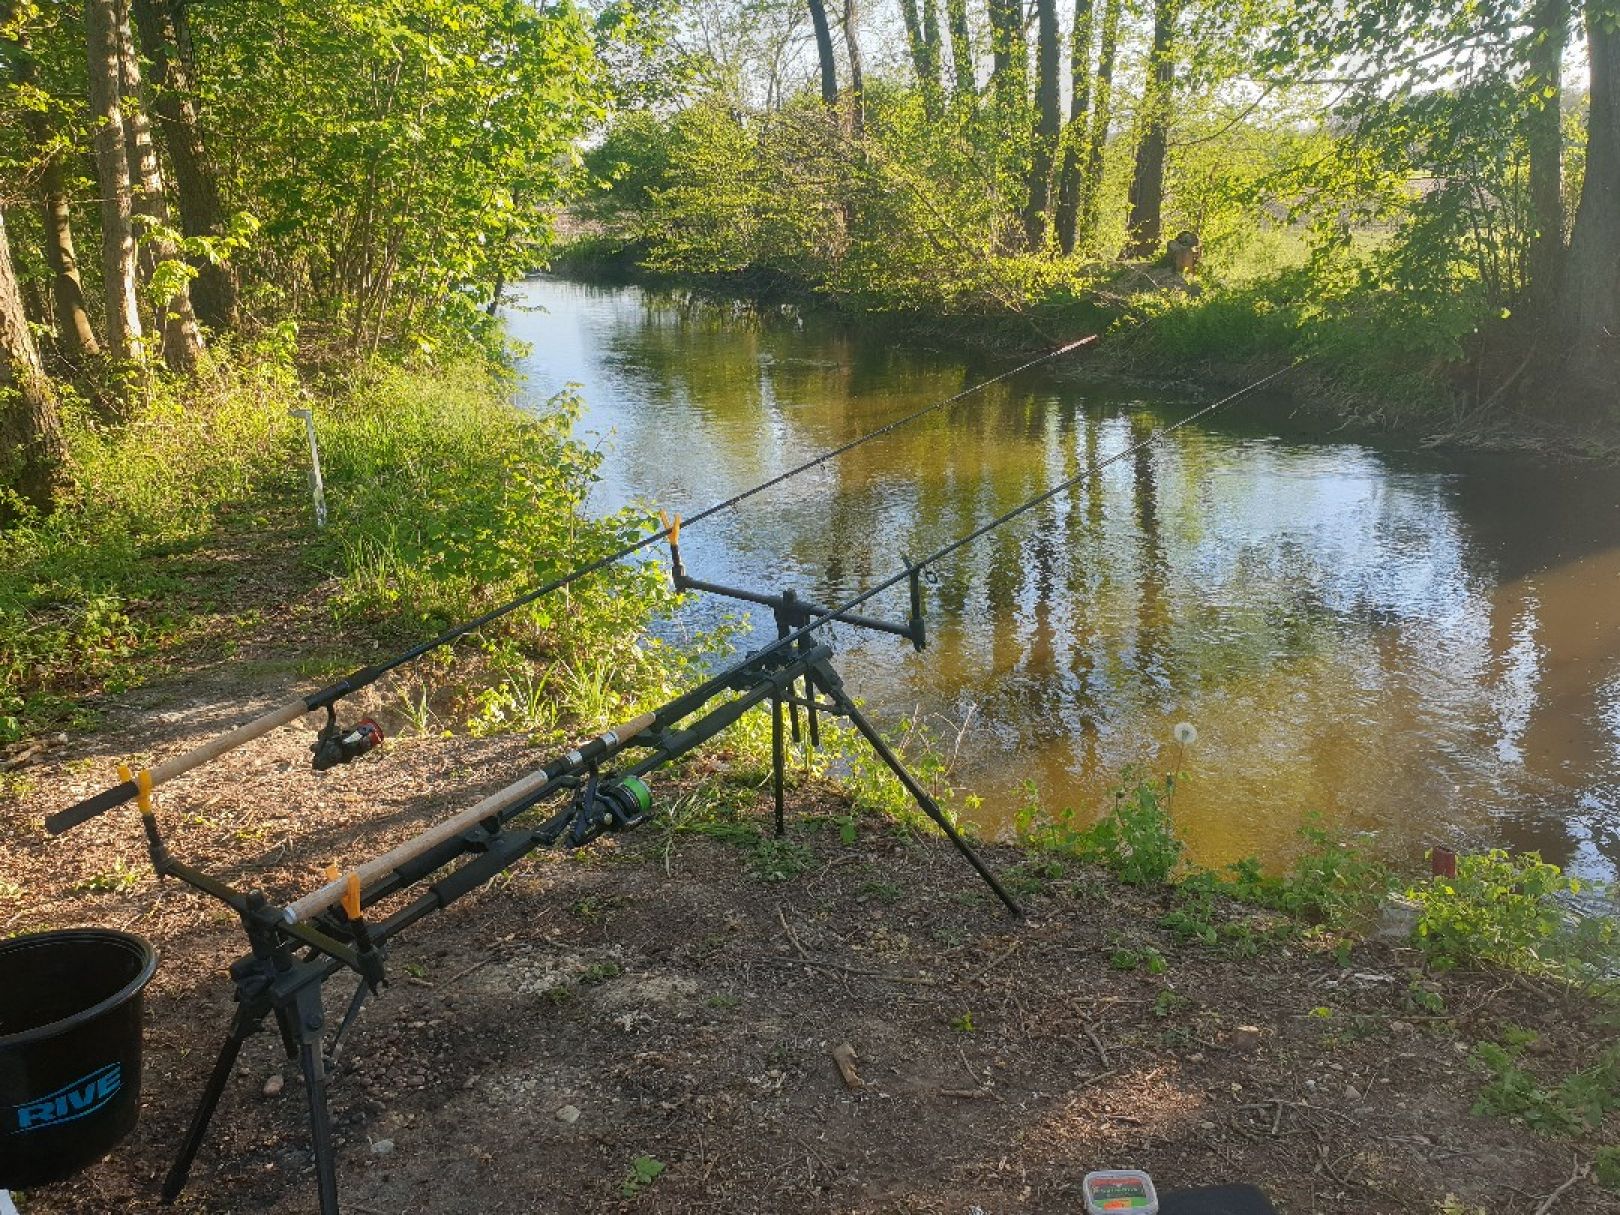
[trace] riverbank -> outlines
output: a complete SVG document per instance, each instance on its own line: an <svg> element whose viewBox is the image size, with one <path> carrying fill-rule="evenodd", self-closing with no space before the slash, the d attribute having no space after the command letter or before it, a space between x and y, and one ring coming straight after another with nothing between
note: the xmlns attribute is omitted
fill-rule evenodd
<svg viewBox="0 0 1620 1215"><path fill-rule="evenodd" d="M909 343L1014 356L1034 355L1082 334L1101 333L1103 340L1084 357L1087 376L1108 375L1155 390L1210 396L1242 388L1290 363L1302 363L1274 391L1303 432L1376 438L1425 446L1530 452L1563 458L1612 462L1620 453L1620 420L1570 419L1514 407L1510 394L1480 394L1470 351L1485 344L1478 334L1447 338L1402 313L1400 300L1383 291L1356 295L1347 287L1330 301L1300 272L1250 270L1225 283L1208 277L1188 280L1160 265L1126 264L1077 268L1071 280L1043 287L976 293L923 313L876 293L847 292L768 269L702 274L651 269L636 246L596 236L579 238L555 252L551 272L583 281L633 284L729 301L744 297L766 306L818 313L866 327L876 326Z"/></svg>
<svg viewBox="0 0 1620 1215"><path fill-rule="evenodd" d="M1165 1189L1241 1179L1262 1186L1285 1212L1615 1212L1612 1094L1588 1070L1612 1038L1604 1007L1551 980L1470 965L1437 972L1413 943L1281 932L1278 913L1220 900L1221 946L1212 947L1173 928L1182 899L1170 888L1127 884L1105 869L1003 845L985 849L1029 911L1014 922L943 842L852 811L845 791L816 781L795 783L788 838L772 840L752 757L723 748L654 778L659 820L569 858L545 853L403 937L391 953L392 984L357 1024L332 1088L345 1210L479 1212L670 1210L924 1212L1073 1210L1087 1169L1145 1167ZM233 918L189 891L152 880L131 818L116 814L56 841L40 834L41 815L99 786L116 756L175 754L285 691L277 679L243 687L237 663L127 694L105 708L105 731L67 744L31 767L35 788L5 815L0 878L6 932L88 923L131 928L155 941L163 959L149 993L143 1122L131 1141L73 1183L20 1196L23 1215L158 1211L156 1188L231 1012L224 969L240 948ZM395 738L363 762L321 777L306 767L311 726L299 722L162 792L161 811L178 853L282 899L308 887L322 862L373 854L526 770L536 753L521 736L445 738L412 729L382 692L354 707L380 713ZM179 1210L307 1211L313 1183L298 1081L271 1034L251 1040ZM1584 1068L1598 1120L1578 1128L1547 1122L1560 1079ZM1515 1060L1510 1078L1488 1074L1495 1044ZM859 1084L843 1079L833 1051L848 1044Z"/></svg>

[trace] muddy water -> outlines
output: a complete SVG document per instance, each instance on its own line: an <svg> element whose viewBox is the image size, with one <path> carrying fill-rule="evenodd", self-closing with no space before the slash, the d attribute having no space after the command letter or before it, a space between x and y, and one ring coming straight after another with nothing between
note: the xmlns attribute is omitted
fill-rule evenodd
<svg viewBox="0 0 1620 1215"><path fill-rule="evenodd" d="M1175 762L1174 723L1197 726L1175 812L1204 863L1287 855L1307 814L1329 826L1376 830L1390 852L1412 856L1433 842L1531 848L1590 877L1611 878L1620 864L1620 474L1553 463L1384 449L1298 433L1281 403L1260 401L1173 434L942 564L928 595L931 646L920 656L897 639L836 631L845 678L887 724L918 713L959 750L959 782L979 793L986 826L1008 823L1032 779L1046 805L1095 806L1126 764ZM526 393L537 402L570 381L581 385L588 405L581 429L606 451L598 510L641 500L689 512L1002 369L996 360L912 346L824 322L620 288L539 280L521 287L508 322L528 344ZM788 585L834 603L1056 482L1127 448L1190 404L1088 379L1081 359L1022 375L848 455L685 534L682 553L693 576L767 589ZM697 602L677 627L702 627L736 606ZM883 607L903 617L903 590Z"/></svg>

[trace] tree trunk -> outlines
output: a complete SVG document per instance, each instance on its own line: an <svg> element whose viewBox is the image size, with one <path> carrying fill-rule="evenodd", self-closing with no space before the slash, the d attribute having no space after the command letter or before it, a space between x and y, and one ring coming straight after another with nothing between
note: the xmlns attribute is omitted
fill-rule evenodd
<svg viewBox="0 0 1620 1215"><path fill-rule="evenodd" d="M908 50L924 101L925 112L932 118L939 116L941 97L940 59L938 53L936 0L924 0L920 14L916 0L901 0L902 17L906 33Z"/></svg>
<svg viewBox="0 0 1620 1215"><path fill-rule="evenodd" d="M1612 0L1587 0L1585 8L1590 76L1588 141L1584 182L1562 278L1558 332L1563 358L1560 395L1567 407L1616 416L1616 383L1620 381L1620 24L1614 20Z"/></svg>
<svg viewBox="0 0 1620 1215"><path fill-rule="evenodd" d="M1562 85L1561 62L1566 45L1570 15L1569 0L1539 0L1532 16L1533 27L1526 55L1526 108L1524 121L1529 163L1529 190L1533 230L1527 256L1528 291L1535 310L1544 317L1555 301L1563 252L1564 207L1562 185L1563 169L1561 111Z"/></svg>
<svg viewBox="0 0 1620 1215"><path fill-rule="evenodd" d="M1021 113L1028 101L1028 58L1023 36L1023 14L1020 0L986 0L991 27L993 63L991 89L996 105L1009 115Z"/></svg>
<svg viewBox="0 0 1620 1215"><path fill-rule="evenodd" d="M823 102L830 109L836 109L838 101L837 69L824 0L808 0L820 65L820 83Z"/></svg>
<svg viewBox="0 0 1620 1215"><path fill-rule="evenodd" d="M100 190L103 249L103 273L109 346L115 358L128 362L139 362L144 358L143 335L138 306L136 248L132 219L132 192L124 122L120 99L119 15L116 0L85 0L89 100L95 129L94 142L97 177Z"/></svg>
<svg viewBox="0 0 1620 1215"><path fill-rule="evenodd" d="M850 111L851 133L858 139L864 136L865 128L864 95L864 63L858 36L859 17L856 0L844 0L841 23L849 65L850 87Z"/></svg>
<svg viewBox="0 0 1620 1215"><path fill-rule="evenodd" d="M1112 83L1117 56L1122 0L1106 0L1100 41L1095 96L1085 159L1079 187L1080 199L1076 244L1083 247L1095 237L1100 220L1100 202L1105 150L1111 121Z"/></svg>
<svg viewBox="0 0 1620 1215"><path fill-rule="evenodd" d="M1071 104L1068 124L1063 133L1058 193L1054 223L1056 239L1063 254L1073 253L1079 208L1081 155L1086 121L1090 106L1091 77L1090 68L1093 31L1093 0L1076 0L1070 41Z"/></svg>
<svg viewBox="0 0 1620 1215"><path fill-rule="evenodd" d="M1044 244L1054 159L1062 126L1060 65L1060 40L1056 0L1037 0L1037 57L1036 112L1024 220L1026 239L1031 250L1039 250Z"/></svg>
<svg viewBox="0 0 1620 1215"><path fill-rule="evenodd" d="M953 67L954 96L958 98L972 98L976 96L975 62L966 0L945 0L948 27L950 36Z"/></svg>
<svg viewBox="0 0 1620 1215"><path fill-rule="evenodd" d="M54 394L28 327L3 217L0 212L0 479L1 484L42 512L50 511L66 455ZM4 502L0 502L0 520L8 514Z"/></svg>
<svg viewBox="0 0 1620 1215"><path fill-rule="evenodd" d="M120 75L126 116L126 149L134 182L133 212L148 221L139 234L138 254L143 281L150 286L163 263L179 263L183 260L175 243L158 230L169 224L168 205L160 164L152 135L147 99L130 25L127 0L119 0L118 38ZM176 373L194 372L202 352L201 333L190 301L189 282L182 283L163 305L156 326L162 335L162 351L166 364Z"/></svg>
<svg viewBox="0 0 1620 1215"><path fill-rule="evenodd" d="M181 35L184 19L182 0L133 0L142 45L155 70L153 106L173 168L182 230L187 237L219 237L228 231L215 173L208 159L185 57L181 52ZM217 331L231 328L235 319L237 285L232 270L205 257L191 259L197 274L191 285L191 300L200 321Z"/></svg>
<svg viewBox="0 0 1620 1215"><path fill-rule="evenodd" d="M1126 256L1153 257L1159 250L1162 232L1162 211L1167 141L1167 123L1174 82L1174 29L1177 16L1177 0L1154 0L1154 36L1143 102L1143 126L1138 146L1129 198L1130 206Z"/></svg>
<svg viewBox="0 0 1620 1215"><path fill-rule="evenodd" d="M927 60L928 76L936 98L943 99L943 61L938 0L922 0L922 34Z"/></svg>
<svg viewBox="0 0 1620 1215"><path fill-rule="evenodd" d="M58 349L67 360L75 363L100 355L100 347L86 309L71 228L70 210L61 155L53 145L53 125L49 114L31 106L23 114L24 125L40 161L40 189L45 256L52 274L51 289ZM37 67L15 0L0 4L0 27L15 28L14 37L1 43L12 52L14 81L24 89L38 88Z"/></svg>

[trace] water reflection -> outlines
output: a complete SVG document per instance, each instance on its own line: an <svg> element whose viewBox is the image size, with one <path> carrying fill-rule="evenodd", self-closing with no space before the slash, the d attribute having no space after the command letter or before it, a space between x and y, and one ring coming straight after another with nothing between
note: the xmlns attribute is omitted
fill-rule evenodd
<svg viewBox="0 0 1620 1215"><path fill-rule="evenodd" d="M838 633L851 686L885 716L914 711L966 722L963 776L984 798L988 823L1006 822L1031 777L1049 803L1093 806L1118 770L1135 761L1166 762L1170 724L1187 718L1201 731L1178 810L1196 855L1207 863L1287 854L1307 812L1334 826L1378 829L1392 848L1414 852L1432 842L1533 847L1592 876L1612 875L1620 841L1620 477L1583 468L1380 452L1359 444L1295 441L1278 432L1287 422L1247 408L1120 458L1034 515L941 564L929 593L932 645L920 656L893 640ZM609 455L593 503L608 510L635 498L690 512L1000 370L970 356L913 349L846 329L613 288L531 282L511 328L534 347L525 365L537 398L573 380L586 386L586 430L600 434ZM688 564L696 576L757 586L792 585L826 602L845 597L1085 467L1125 452L1186 403L1137 400L1113 387L1037 372L1018 377L826 465L682 537ZM689 624L712 623L721 606L697 603ZM902 592L886 609L904 615Z"/></svg>

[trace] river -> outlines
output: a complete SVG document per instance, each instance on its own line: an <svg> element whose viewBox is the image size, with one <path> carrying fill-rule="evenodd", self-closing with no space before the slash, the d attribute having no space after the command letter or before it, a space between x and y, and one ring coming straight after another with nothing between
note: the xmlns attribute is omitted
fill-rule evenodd
<svg viewBox="0 0 1620 1215"><path fill-rule="evenodd" d="M1620 472L1536 459L1400 449L1307 435L1276 400L1240 404L1155 442L940 565L927 595L929 648L841 627L834 633L847 683L888 729L914 715L957 754L954 782L983 799L974 814L991 833L1009 823L1032 780L1045 806L1097 807L1128 764L1185 769L1174 810L1195 859L1216 866L1249 855L1285 860L1309 815L1333 830L1376 832L1383 851L1410 860L1430 845L1532 849L1586 877L1611 880L1620 866ZM524 397L537 405L571 382L587 401L579 432L606 455L591 508L607 512L635 501L688 513L1006 368L1005 359L900 343L877 332L775 307L707 302L641 288L535 279L511 292L507 327L526 346ZM1052 484L1125 450L1197 403L1087 376L1083 353L1025 372L685 532L682 556L694 577L764 589L791 586L825 604L846 598ZM684 608L676 629L702 629L738 607L709 601ZM1171 737L1181 720L1199 732L1184 754ZM902 588L880 603L885 615L904 618Z"/></svg>

